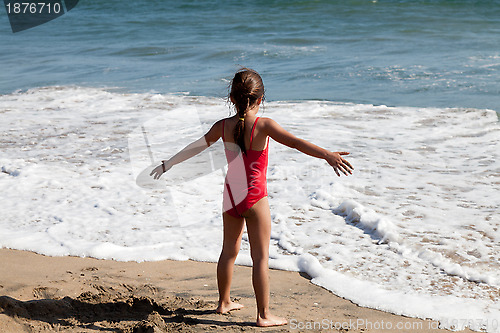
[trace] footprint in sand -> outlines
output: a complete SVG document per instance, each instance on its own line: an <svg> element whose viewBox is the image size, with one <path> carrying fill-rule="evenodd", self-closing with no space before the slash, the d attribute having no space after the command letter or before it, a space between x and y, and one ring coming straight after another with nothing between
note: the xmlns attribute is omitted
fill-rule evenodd
<svg viewBox="0 0 500 333"><path fill-rule="evenodd" d="M39 299L50 299L54 298L58 290L57 288L47 287L38 287L33 289L33 294L34 298Z"/></svg>

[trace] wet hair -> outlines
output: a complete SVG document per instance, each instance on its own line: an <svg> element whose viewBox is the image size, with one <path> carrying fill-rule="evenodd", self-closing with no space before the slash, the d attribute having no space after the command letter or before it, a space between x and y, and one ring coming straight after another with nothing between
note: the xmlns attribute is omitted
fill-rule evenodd
<svg viewBox="0 0 500 333"><path fill-rule="evenodd" d="M264 87L262 79L256 71L248 68L242 68L237 71L231 83L229 98L234 104L238 117L240 118L237 123L234 130L233 137L235 142L240 148L245 155L246 153L244 139L245 121L240 119L245 117L246 113L260 98L264 99Z"/></svg>

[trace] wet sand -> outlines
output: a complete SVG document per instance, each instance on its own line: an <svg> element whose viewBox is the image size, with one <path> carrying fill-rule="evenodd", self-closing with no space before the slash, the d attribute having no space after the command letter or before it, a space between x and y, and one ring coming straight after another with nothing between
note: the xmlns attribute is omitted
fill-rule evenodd
<svg viewBox="0 0 500 333"><path fill-rule="evenodd" d="M289 325L273 328L260 328L255 326L256 307L251 282L251 267L236 266L231 295L246 307L226 315L215 314L217 302L216 264L190 261L129 262L73 257L49 257L25 251L0 249L0 332L93 332L100 331L123 332L198 332L213 331L278 332L298 331L383 332L447 332L438 328L438 322L404 317L358 306L311 283L306 275L300 273L271 270L271 312L288 319Z"/></svg>

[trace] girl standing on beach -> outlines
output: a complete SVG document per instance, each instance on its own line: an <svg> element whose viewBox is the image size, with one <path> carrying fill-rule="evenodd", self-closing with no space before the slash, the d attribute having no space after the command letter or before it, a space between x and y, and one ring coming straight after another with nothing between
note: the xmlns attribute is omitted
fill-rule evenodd
<svg viewBox="0 0 500 333"><path fill-rule="evenodd" d="M268 267L271 221L267 192L267 173L269 137L282 144L314 157L324 159L331 165L339 177L341 172L347 176L353 168L342 156L350 154L346 152L331 152L293 135L285 130L273 120L256 116L264 96L264 87L260 75L254 70L243 68L236 73L232 81L229 97L237 112L234 116L217 121L206 134L154 169L151 173L157 179L174 165L191 158L222 138L228 163L228 169L224 185L223 206L223 245L217 268L217 276L219 295L218 313L226 313L232 310L241 309L243 305L230 301L230 292L234 263L240 248L245 221L249 240L251 256L253 262L252 279L257 305L257 326L274 326L287 324L286 319L272 315L269 310L269 288Z"/></svg>

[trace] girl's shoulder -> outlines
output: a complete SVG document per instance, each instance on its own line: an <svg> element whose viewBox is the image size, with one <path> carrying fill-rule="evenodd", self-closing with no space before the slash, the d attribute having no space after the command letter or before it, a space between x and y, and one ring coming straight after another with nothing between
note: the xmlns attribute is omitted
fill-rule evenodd
<svg viewBox="0 0 500 333"><path fill-rule="evenodd" d="M227 118L223 119L220 119L215 122L212 126L212 128L217 129L221 129L224 123L224 122Z"/></svg>
<svg viewBox="0 0 500 333"><path fill-rule="evenodd" d="M276 122L272 119L267 117L259 117L258 123L262 126L263 125L267 125L273 122Z"/></svg>
<svg viewBox="0 0 500 333"><path fill-rule="evenodd" d="M272 127L276 125L277 123L276 121L271 118L265 117L259 117L259 119L258 123L260 127Z"/></svg>
<svg viewBox="0 0 500 333"><path fill-rule="evenodd" d="M228 116L230 117L223 118L216 121L213 125L215 127L221 127L224 125L222 124L236 123L235 118L234 116Z"/></svg>
<svg viewBox="0 0 500 333"><path fill-rule="evenodd" d="M234 122L234 116L230 116L225 118L219 119L219 120L215 122L215 124L219 124L222 125L223 123Z"/></svg>

